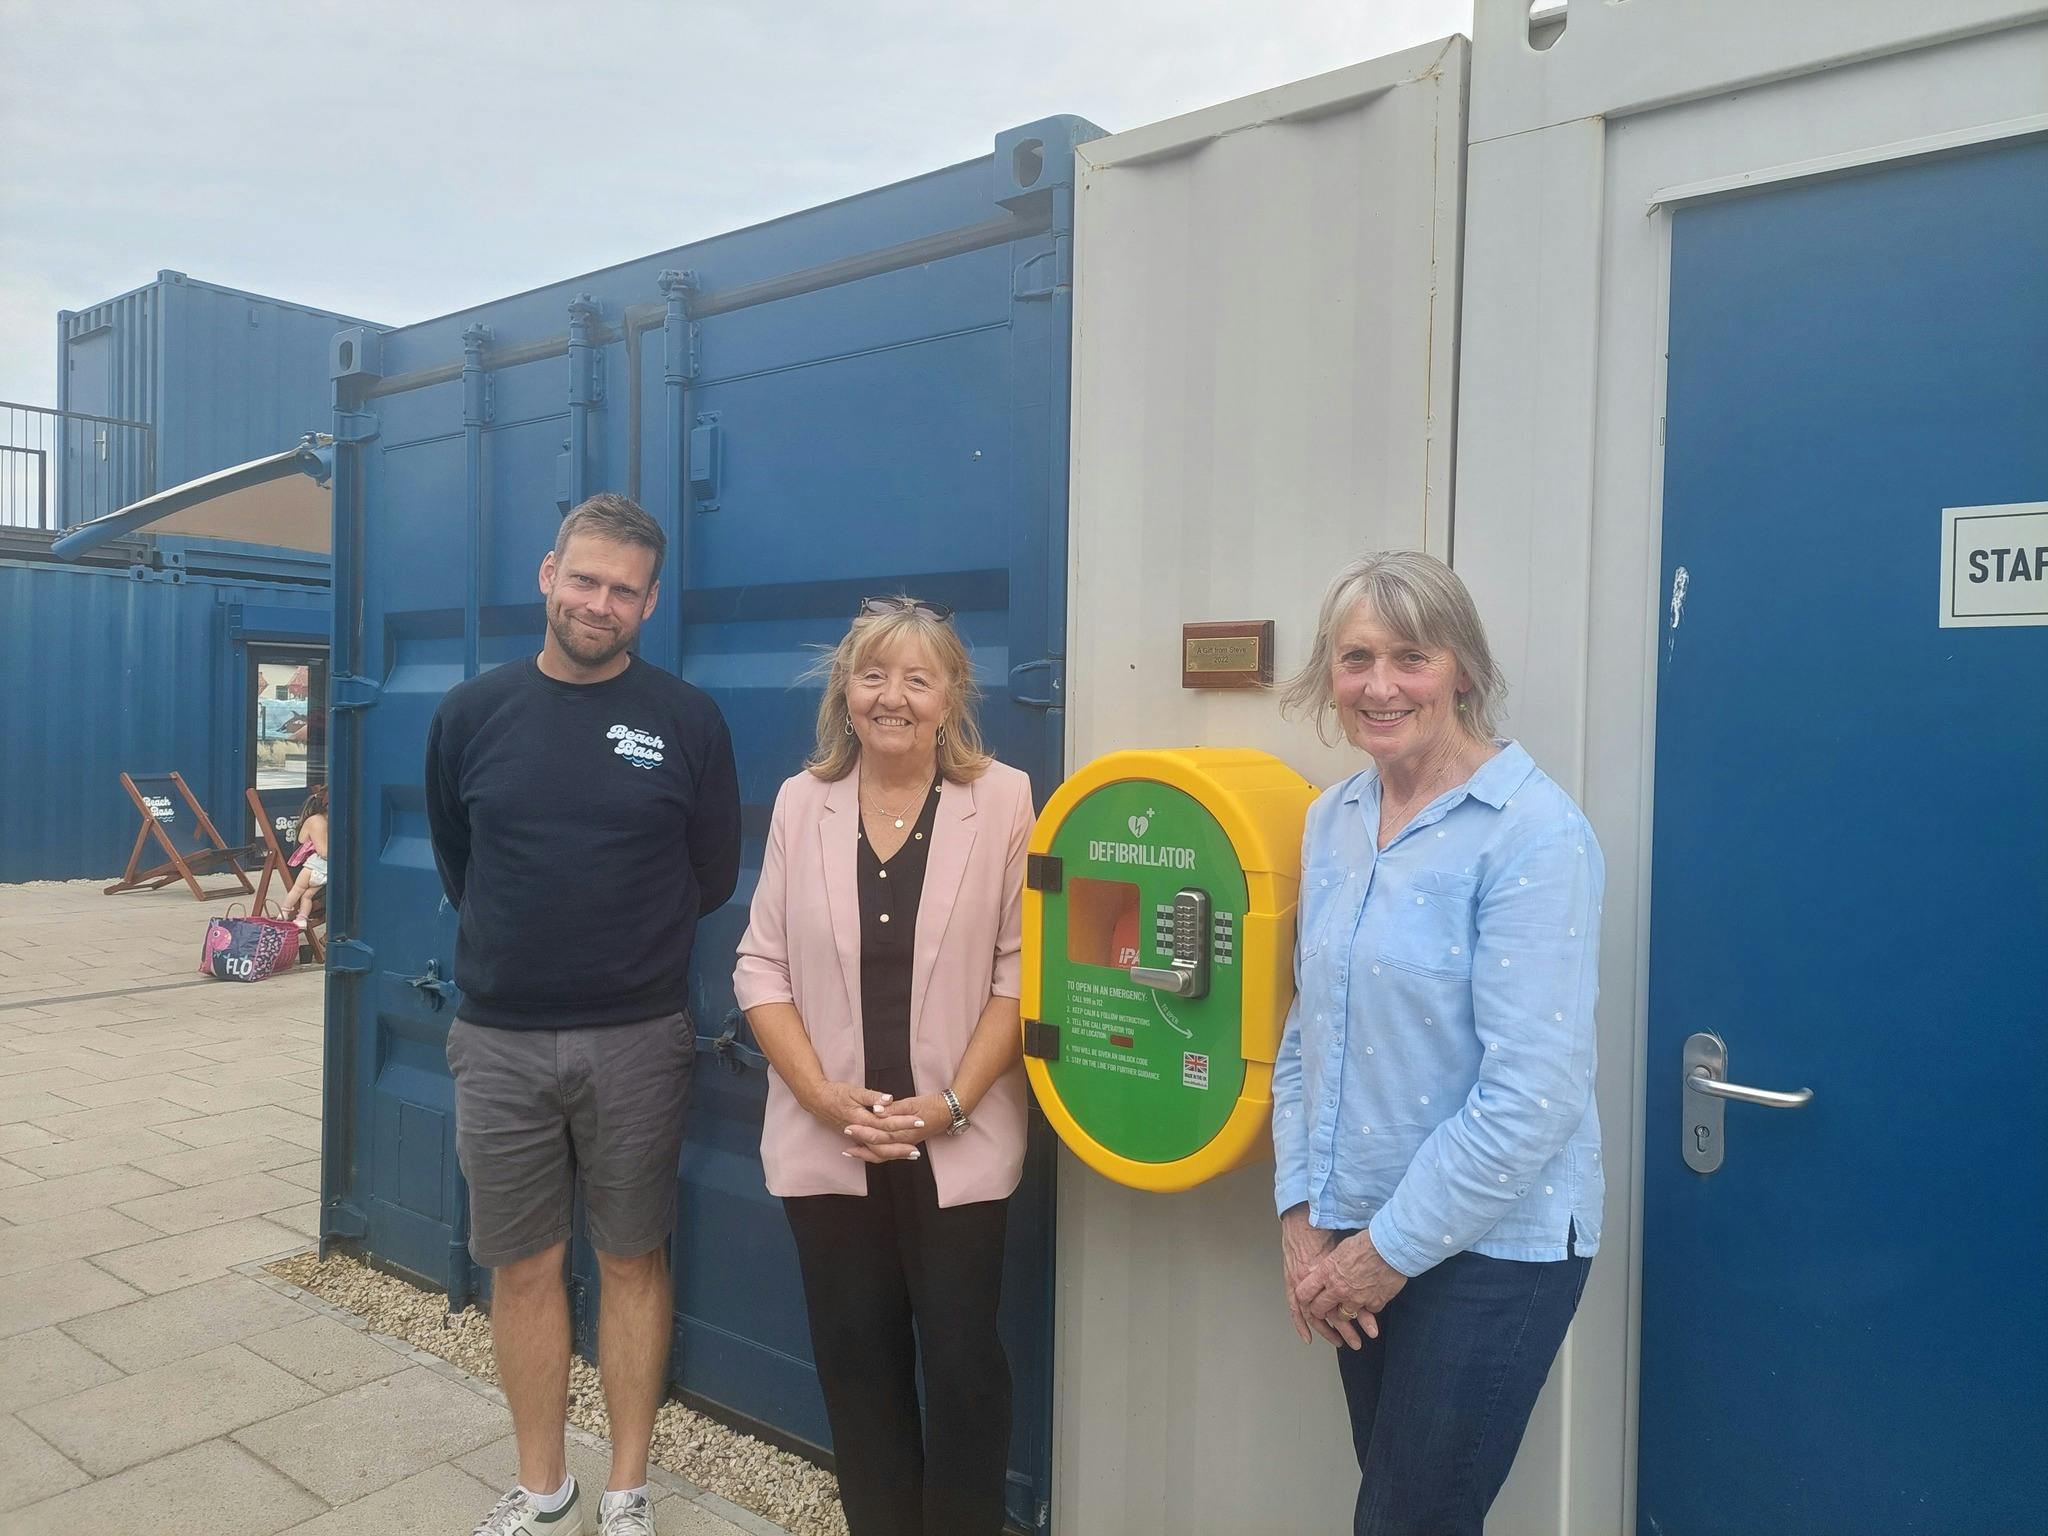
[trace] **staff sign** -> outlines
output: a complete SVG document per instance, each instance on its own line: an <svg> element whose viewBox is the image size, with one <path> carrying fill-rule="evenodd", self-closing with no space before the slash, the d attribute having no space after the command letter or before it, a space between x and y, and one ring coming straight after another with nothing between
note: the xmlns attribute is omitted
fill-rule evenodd
<svg viewBox="0 0 2048 1536"><path fill-rule="evenodd" d="M2048 625L2048 501L1943 509L1940 616L1940 627L1988 627Z"/></svg>

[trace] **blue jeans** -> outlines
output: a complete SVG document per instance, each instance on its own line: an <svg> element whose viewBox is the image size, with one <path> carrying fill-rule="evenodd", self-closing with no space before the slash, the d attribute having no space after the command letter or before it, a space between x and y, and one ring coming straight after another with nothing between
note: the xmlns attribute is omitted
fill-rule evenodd
<svg viewBox="0 0 2048 1536"><path fill-rule="evenodd" d="M1407 1283L1379 1317L1380 1337L1358 1350L1337 1350L1362 1480L1355 1511L1353 1536L1482 1536L1483 1519L1511 1467L1534 1404L1578 1304L1592 1260L1579 1256L1551 1262L1511 1262L1467 1252L1454 1256Z"/></svg>

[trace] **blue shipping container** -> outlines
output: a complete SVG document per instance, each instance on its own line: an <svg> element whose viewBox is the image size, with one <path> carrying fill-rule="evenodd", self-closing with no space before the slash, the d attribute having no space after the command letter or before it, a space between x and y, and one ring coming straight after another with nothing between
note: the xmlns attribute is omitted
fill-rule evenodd
<svg viewBox="0 0 2048 1536"><path fill-rule="evenodd" d="M827 1445L793 1247L757 1160L765 1081L730 994L730 972L776 788L808 752L817 695L795 682L818 646L838 640L862 594L905 590L951 604L977 660L989 743L1047 794L1061 777L1073 146L1099 131L1062 117L1000 135L992 157L392 333L346 332L336 338L335 637L330 770L338 813L333 857L322 1233L335 1242L446 1287L458 1304L473 1291L445 1052L455 931L431 858L420 779L427 723L443 691L468 675L534 653L544 625L535 572L565 508L600 489L630 493L662 520L671 541L659 609L642 634L645 655L711 692L736 740L749 844L739 895L704 924L689 996L703 1052L681 1172L672 1382L686 1397L793 1443ZM1005 1326L1019 1386L1009 1511L1025 1530L1043 1522L1050 1474L1051 1143L1042 1126L1012 1214ZM582 1347L593 1344L595 1265L579 1244L572 1297Z"/></svg>
<svg viewBox="0 0 2048 1536"><path fill-rule="evenodd" d="M113 876L123 868L138 828L138 814L119 783L121 772L179 771L230 844L253 836L242 787L254 781L248 734L250 651L273 645L325 652L331 606L326 559L273 552L259 561L264 580L234 567L259 562L179 540L142 546L158 564L84 566L0 557L0 653L11 659L0 701L0 753L4 753L4 792L0 792L0 882Z"/></svg>
<svg viewBox="0 0 2048 1536"><path fill-rule="evenodd" d="M139 436L117 431L68 433L58 468L58 526L67 527L94 513L119 508L158 490L288 447L305 433L325 430L332 409L327 358L333 335L342 326L380 327L351 317L211 284L168 270L143 287L83 309L59 313L58 406L63 410L148 424L154 430L154 484Z"/></svg>

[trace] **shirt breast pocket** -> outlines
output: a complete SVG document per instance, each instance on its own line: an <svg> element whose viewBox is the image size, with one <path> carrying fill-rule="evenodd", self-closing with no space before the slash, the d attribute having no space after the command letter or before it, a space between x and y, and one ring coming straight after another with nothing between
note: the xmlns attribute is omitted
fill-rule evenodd
<svg viewBox="0 0 2048 1536"><path fill-rule="evenodd" d="M1338 927L1336 914L1346 907L1346 870L1340 866L1332 868L1311 868L1304 873L1296 914L1297 926L1297 957L1304 964L1316 958L1332 940L1332 929Z"/></svg>
<svg viewBox="0 0 2048 1536"><path fill-rule="evenodd" d="M1474 876L1426 870L1418 872L1401 888L1383 934L1378 960L1385 964L1430 977L1469 980L1472 971L1473 921L1478 883Z"/></svg>

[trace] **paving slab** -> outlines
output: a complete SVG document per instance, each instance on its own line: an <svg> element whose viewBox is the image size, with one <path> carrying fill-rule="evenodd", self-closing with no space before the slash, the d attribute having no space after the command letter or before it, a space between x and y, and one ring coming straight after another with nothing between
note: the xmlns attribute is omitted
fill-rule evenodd
<svg viewBox="0 0 2048 1536"><path fill-rule="evenodd" d="M96 1256L92 1262L141 1291L152 1294L174 1290L214 1276L250 1260L275 1257L305 1247L301 1235L257 1217L249 1217Z"/></svg>
<svg viewBox="0 0 2048 1536"><path fill-rule="evenodd" d="M518 1462L516 1438L508 1433L488 1444L455 1459L455 1464L501 1494L518 1482ZM566 1444L568 1470L585 1489L601 1494L609 1478L610 1450L607 1444L572 1428Z"/></svg>
<svg viewBox="0 0 2048 1536"><path fill-rule="evenodd" d="M275 1177L294 1183L309 1191L317 1194L321 1187L321 1162L316 1158L274 1169Z"/></svg>
<svg viewBox="0 0 2048 1536"><path fill-rule="evenodd" d="M24 1333L139 1299L142 1293L84 1259L75 1259L19 1273L0 1282L0 1337Z"/></svg>
<svg viewBox="0 0 2048 1536"><path fill-rule="evenodd" d="M94 1476L105 1476L317 1400L317 1391L281 1368L237 1345L230 1345L22 1410L23 1421Z"/></svg>
<svg viewBox="0 0 2048 1536"><path fill-rule="evenodd" d="M260 1136L196 1147L180 1142L172 1143L173 1150L164 1154L137 1158L134 1164L144 1171L183 1187L208 1184L239 1175L277 1171L277 1177L285 1178L284 1169L307 1161L307 1149L272 1136ZM302 1180L285 1179L303 1189Z"/></svg>
<svg viewBox="0 0 2048 1536"><path fill-rule="evenodd" d="M63 1114L80 1107L82 1101L77 1095L100 1091L101 1084L73 1089L73 1096L64 1097L45 1090L25 1090L13 1093L0 1088L0 1124L38 1120L48 1115Z"/></svg>
<svg viewBox="0 0 2048 1536"><path fill-rule="evenodd" d="M493 1490L451 1464L445 1462L290 1529L292 1536L442 1536L471 1530L491 1508L502 1490Z"/></svg>
<svg viewBox="0 0 2048 1536"><path fill-rule="evenodd" d="M17 1224L47 1219L85 1209L112 1206L118 1202L166 1192L176 1186L130 1167L118 1166L55 1178L0 1192L0 1217Z"/></svg>
<svg viewBox="0 0 2048 1536"><path fill-rule="evenodd" d="M72 1320L62 1328L65 1334L126 1373L143 1372L298 1322L306 1316L299 1302L243 1275L222 1274L199 1283Z"/></svg>
<svg viewBox="0 0 2048 1536"><path fill-rule="evenodd" d="M305 1193L301 1188L263 1173L249 1173L122 1203L116 1209L165 1233L175 1234L216 1227L238 1218L255 1216L303 1202Z"/></svg>
<svg viewBox="0 0 2048 1536"><path fill-rule="evenodd" d="M48 1065L11 1076L0 1082L0 1092L11 1096L39 1092L47 1092L61 1096L67 1088L88 1086L98 1080L93 1073L77 1065Z"/></svg>
<svg viewBox="0 0 2048 1536"><path fill-rule="evenodd" d="M44 1146L20 1149L6 1155L8 1161L44 1178L53 1178L141 1161L148 1157L187 1150L186 1145L146 1128L117 1128L109 1122L100 1126L100 1133Z"/></svg>
<svg viewBox="0 0 2048 1536"><path fill-rule="evenodd" d="M329 1395L405 1370L414 1362L394 1344L381 1342L366 1331L325 1316L303 1317L299 1322L245 1339L243 1345Z"/></svg>
<svg viewBox="0 0 2048 1536"><path fill-rule="evenodd" d="M0 1488L5 1488L9 1501L38 1501L85 1483L88 1475L13 1415L0 1415Z"/></svg>
<svg viewBox="0 0 2048 1536"><path fill-rule="evenodd" d="M270 1137L306 1148L311 1137L310 1151L318 1152L320 1128L317 1118L311 1119L290 1109L267 1103L194 1119L164 1127L164 1134L193 1147L213 1146L232 1141L263 1137Z"/></svg>
<svg viewBox="0 0 2048 1536"><path fill-rule="evenodd" d="M41 1182L38 1176L4 1159L0 1159L0 1190L10 1189Z"/></svg>
<svg viewBox="0 0 2048 1536"><path fill-rule="evenodd" d="M192 1119L197 1113L188 1107L149 1097L137 1097L114 1106L81 1108L66 1114L46 1117L32 1124L53 1139L75 1140L101 1137L117 1129L155 1128L169 1122ZM0 1154L7 1151L4 1138L0 1136ZM48 1144L33 1141L30 1145Z"/></svg>
<svg viewBox="0 0 2048 1536"><path fill-rule="evenodd" d="M66 1396L116 1378L122 1373L113 1365L57 1328L52 1326L0 1340L0 1412L11 1413L49 1399Z"/></svg>
<svg viewBox="0 0 2048 1536"><path fill-rule="evenodd" d="M334 1505L346 1504L502 1435L507 1419L504 1408L423 1367L410 1366L406 1370L240 1430L235 1441L277 1466L288 1467L294 1479Z"/></svg>
<svg viewBox="0 0 2048 1536"><path fill-rule="evenodd" d="M74 1088L54 1105L34 1117L38 1122L54 1119L82 1108L110 1110L127 1103L157 1099L171 1085L190 1082L173 1074L149 1074L116 1081L98 1081L88 1086ZM189 1117L202 1112L188 1105L181 1105Z"/></svg>
<svg viewBox="0 0 2048 1536"><path fill-rule="evenodd" d="M142 1533L161 1533L165 1536L270 1536L322 1512L322 1503L275 1469L231 1442L214 1440L32 1505L10 1504L0 1516L0 1536L138 1536Z"/></svg>
<svg viewBox="0 0 2048 1536"><path fill-rule="evenodd" d="M155 1239L157 1232L144 1224L106 1208L92 1208L45 1220L11 1226L0 1232L0 1278L65 1260L81 1258Z"/></svg>

